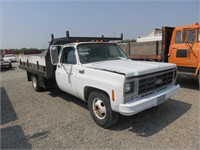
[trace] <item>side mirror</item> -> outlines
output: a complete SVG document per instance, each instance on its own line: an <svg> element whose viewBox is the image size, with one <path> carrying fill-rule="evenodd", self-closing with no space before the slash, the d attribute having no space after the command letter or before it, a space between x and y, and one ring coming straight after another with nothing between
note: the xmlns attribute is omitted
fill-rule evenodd
<svg viewBox="0 0 200 150"><path fill-rule="evenodd" d="M53 65L57 65L59 60L58 53L58 48L55 46L50 46L50 54L51 62Z"/></svg>
<svg viewBox="0 0 200 150"><path fill-rule="evenodd" d="M185 28L184 27L181 31L181 41L182 43L186 42L186 37L187 29Z"/></svg>

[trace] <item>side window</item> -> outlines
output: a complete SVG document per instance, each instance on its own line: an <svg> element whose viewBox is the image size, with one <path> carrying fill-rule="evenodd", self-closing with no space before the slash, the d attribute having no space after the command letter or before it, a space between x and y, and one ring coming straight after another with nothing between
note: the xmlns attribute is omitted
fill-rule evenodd
<svg viewBox="0 0 200 150"><path fill-rule="evenodd" d="M194 42L195 38L195 30L187 30L187 42Z"/></svg>
<svg viewBox="0 0 200 150"><path fill-rule="evenodd" d="M75 50L74 47L67 47L63 48L61 59L61 63L68 64L76 64Z"/></svg>
<svg viewBox="0 0 200 150"><path fill-rule="evenodd" d="M181 43L181 31L177 31L176 34L176 38L175 42L177 43Z"/></svg>

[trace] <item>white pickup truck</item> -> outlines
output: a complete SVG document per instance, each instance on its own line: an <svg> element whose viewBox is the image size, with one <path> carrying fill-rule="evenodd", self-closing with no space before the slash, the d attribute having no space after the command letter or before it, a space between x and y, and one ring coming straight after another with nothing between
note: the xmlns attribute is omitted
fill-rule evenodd
<svg viewBox="0 0 200 150"><path fill-rule="evenodd" d="M175 64L153 62L133 61L129 59L117 44L108 42L110 40L118 40L123 38L106 38L103 36L98 38L96 37L85 38L75 37L69 37L69 33L67 31L67 37L54 39L52 34L52 39L49 48L45 54L32 56L24 56L20 58L20 68L25 69L27 72L28 81L32 81L33 88L37 91L39 91L43 88L53 87L57 85L61 90L88 102L89 110L94 121L99 125L105 128L108 128L116 123L120 114L127 116L133 115L146 109L159 105L176 93L180 86L176 84L176 79L177 77ZM103 40L100 42L85 42L90 40Z"/></svg>

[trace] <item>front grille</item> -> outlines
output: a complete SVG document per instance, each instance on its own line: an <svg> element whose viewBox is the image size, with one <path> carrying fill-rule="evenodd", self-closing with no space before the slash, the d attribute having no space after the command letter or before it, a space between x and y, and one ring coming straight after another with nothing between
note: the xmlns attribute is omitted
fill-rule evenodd
<svg viewBox="0 0 200 150"><path fill-rule="evenodd" d="M141 78L139 78L139 84L138 95L145 95L152 92L153 91L162 89L173 82L173 75L174 77L173 72L175 71L168 71L170 72L165 72L158 74L153 75Z"/></svg>

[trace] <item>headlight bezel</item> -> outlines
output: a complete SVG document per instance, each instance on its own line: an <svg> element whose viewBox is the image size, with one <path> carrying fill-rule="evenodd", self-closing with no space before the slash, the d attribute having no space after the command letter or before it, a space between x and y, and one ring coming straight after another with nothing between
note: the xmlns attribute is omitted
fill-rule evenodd
<svg viewBox="0 0 200 150"><path fill-rule="evenodd" d="M134 81L130 82L126 82L124 85L124 94L127 95L135 93L134 92Z"/></svg>
<svg viewBox="0 0 200 150"><path fill-rule="evenodd" d="M124 87L124 103L126 103L135 99L138 92L138 86L139 82L138 78L128 78L125 80ZM131 90L130 90L127 92L125 92L126 84L131 84L131 88L132 86Z"/></svg>

